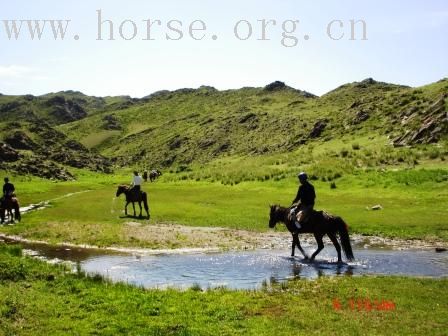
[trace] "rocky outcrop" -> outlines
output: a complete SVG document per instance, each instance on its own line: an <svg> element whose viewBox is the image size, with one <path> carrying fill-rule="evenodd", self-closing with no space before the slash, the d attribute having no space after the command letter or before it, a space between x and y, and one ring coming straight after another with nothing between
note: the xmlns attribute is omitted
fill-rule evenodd
<svg viewBox="0 0 448 336"><path fill-rule="evenodd" d="M16 131L9 135L4 138L5 143L6 143L12 147L12 148L22 150L31 150L36 148L37 147L36 143L33 142L24 132L20 131Z"/></svg>
<svg viewBox="0 0 448 336"><path fill-rule="evenodd" d="M54 163L43 159L38 157L30 157L11 166L11 168L17 172L22 175L32 175L48 179L67 181L70 180L74 180L74 176L70 172Z"/></svg>
<svg viewBox="0 0 448 336"><path fill-rule="evenodd" d="M370 115L369 111L365 110L359 110L355 115L352 121L352 124L356 125L361 123L369 119Z"/></svg>
<svg viewBox="0 0 448 336"><path fill-rule="evenodd" d="M246 123L251 122L258 119L256 114L254 113L247 113L239 118L238 122L241 124L245 124Z"/></svg>
<svg viewBox="0 0 448 336"><path fill-rule="evenodd" d="M180 148L184 142L188 141L188 138L177 135L168 142L168 147L170 150L174 150Z"/></svg>
<svg viewBox="0 0 448 336"><path fill-rule="evenodd" d="M96 153L91 151L77 141L68 138L62 133L53 128L42 120L40 123L31 124L14 122L9 122L4 129L6 135L0 149L0 158L1 168L16 171L19 173L29 174L46 178L51 178L67 180L73 178L66 168L59 166L59 164L76 168L85 168L94 171L98 171L108 173L112 172L112 165L110 161L104 157ZM33 139L27 135L32 133ZM13 133L8 135L8 130Z"/></svg>
<svg viewBox="0 0 448 336"><path fill-rule="evenodd" d="M327 125L328 120L318 120L314 125L309 135L309 138L315 138L320 137L320 136L325 129Z"/></svg>
<svg viewBox="0 0 448 336"><path fill-rule="evenodd" d="M417 128L406 130L403 134L395 138L392 143L396 147L418 144L426 144L438 142L443 136L448 134L448 113L445 101L448 97L448 94L444 94L438 99L426 110L420 115L417 110L412 110L409 116L404 114L401 124L409 124L416 123L418 119L422 120L417 124Z"/></svg>
<svg viewBox="0 0 448 336"><path fill-rule="evenodd" d="M201 140L200 140L198 144L198 148L201 149L206 149L216 144L216 140L211 138L206 138Z"/></svg>
<svg viewBox="0 0 448 336"><path fill-rule="evenodd" d="M113 115L105 115L103 118L103 129L108 130L122 130L122 126L119 120Z"/></svg>
<svg viewBox="0 0 448 336"><path fill-rule="evenodd" d="M283 82L279 81L275 81L275 82L269 84L264 87L264 90L270 92L280 90L287 88L286 84Z"/></svg>
<svg viewBox="0 0 448 336"><path fill-rule="evenodd" d="M19 152L7 144L3 143L0 142L0 162L14 162L20 159L20 155Z"/></svg>
<svg viewBox="0 0 448 336"><path fill-rule="evenodd" d="M50 115L56 119L60 123L66 123L82 119L87 116L87 112L83 108L83 107L76 102L70 99L67 99L63 96L57 95L48 99L45 103L46 106L50 107Z"/></svg>

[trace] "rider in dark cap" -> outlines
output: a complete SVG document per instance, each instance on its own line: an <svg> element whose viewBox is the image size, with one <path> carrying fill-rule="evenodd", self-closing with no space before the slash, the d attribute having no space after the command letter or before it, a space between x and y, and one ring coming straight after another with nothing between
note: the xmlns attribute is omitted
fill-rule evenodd
<svg viewBox="0 0 448 336"><path fill-rule="evenodd" d="M300 172L297 176L301 184L299 188L296 196L292 203L294 207L293 207L291 211L291 215L296 216L296 220L295 225L300 229L302 225L309 217L313 209L315 201L316 196L314 186L310 183L309 183L307 174L304 172ZM299 201L300 201L300 204L296 205Z"/></svg>

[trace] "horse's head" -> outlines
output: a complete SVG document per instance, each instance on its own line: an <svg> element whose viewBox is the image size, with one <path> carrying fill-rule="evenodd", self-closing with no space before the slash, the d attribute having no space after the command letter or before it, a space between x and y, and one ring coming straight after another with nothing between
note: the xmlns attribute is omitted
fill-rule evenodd
<svg viewBox="0 0 448 336"><path fill-rule="evenodd" d="M119 185L121 186L118 186L116 194L116 197L120 197L119 196L127 191L128 187L124 185Z"/></svg>
<svg viewBox="0 0 448 336"><path fill-rule="evenodd" d="M270 205L270 215L269 226L270 228L274 228L279 220L279 214L280 206L278 205Z"/></svg>

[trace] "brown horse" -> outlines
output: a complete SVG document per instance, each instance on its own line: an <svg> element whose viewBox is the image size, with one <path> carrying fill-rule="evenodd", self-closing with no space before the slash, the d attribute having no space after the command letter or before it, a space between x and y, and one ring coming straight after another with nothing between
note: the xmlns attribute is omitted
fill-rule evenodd
<svg viewBox="0 0 448 336"><path fill-rule="evenodd" d="M139 217L142 217L142 207L141 205L142 201L147 215L148 220L150 218L149 211L149 209L147 197L147 193L143 191L137 193L128 186L126 185L119 185L116 193L116 197L118 197L122 194L125 194L126 199L125 210L125 214L127 217L127 207L131 202L133 207L134 213L134 217L136 217L135 204L136 201L139 205L140 211Z"/></svg>
<svg viewBox="0 0 448 336"><path fill-rule="evenodd" d="M351 262L354 258L353 253L348 232L348 227L341 217L330 215L322 211L314 211L310 216L307 222L302 224L302 228L298 230L290 216L290 208L282 207L278 205L272 205L270 208L270 214L269 227L274 228L278 222L284 223L292 235L292 249L291 256L294 256L295 252L295 247L296 245L305 258L313 261L317 255L324 247L323 241L323 237L326 233L335 247L338 255L338 263L342 263L341 250L337 237L338 232L340 239L346 258ZM313 233L318 245L317 249L312 255L310 259L302 248L298 237L299 233Z"/></svg>
<svg viewBox="0 0 448 336"><path fill-rule="evenodd" d="M20 206L17 198L15 197L4 197L0 199L0 223L2 224L6 221L6 216L10 217L9 218L10 223L14 223L15 219L16 220L20 222L21 221ZM14 214L13 212L14 209Z"/></svg>
<svg viewBox="0 0 448 336"><path fill-rule="evenodd" d="M161 171L157 169L153 170L149 173L149 178L151 182L155 181L158 177L162 175Z"/></svg>

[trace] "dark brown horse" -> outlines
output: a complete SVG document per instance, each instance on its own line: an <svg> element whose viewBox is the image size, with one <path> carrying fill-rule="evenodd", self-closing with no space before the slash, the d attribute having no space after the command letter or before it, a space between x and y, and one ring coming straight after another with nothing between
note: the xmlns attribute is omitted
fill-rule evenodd
<svg viewBox="0 0 448 336"><path fill-rule="evenodd" d="M143 191L137 193L128 186L126 185L120 185L118 188L116 193L116 197L118 197L122 194L125 194L126 199L125 210L125 214L127 217L127 207L131 202L133 207L134 213L134 217L136 217L135 204L136 201L139 205L140 211L139 217L142 217L142 207L141 205L142 201L147 215L148 220L150 218L149 211L148 201L147 197L147 193Z"/></svg>
<svg viewBox="0 0 448 336"><path fill-rule="evenodd" d="M341 217L330 215L322 211L314 211L310 216L307 222L303 224L301 229L298 229L290 217L290 208L282 207L278 205L272 205L270 208L270 214L269 227L274 228L278 222L284 223L292 235L292 249L291 256L294 256L295 252L295 247L296 245L305 258L313 261L317 255L324 247L323 241L323 237L326 233L334 245L338 255L338 263L342 263L341 252L341 248L337 238L338 233L346 258L350 261L354 259L353 253L348 232L348 227ZM312 255L310 259L300 245L299 233L313 233L318 245L317 249Z"/></svg>
<svg viewBox="0 0 448 336"><path fill-rule="evenodd" d="M0 199L0 223L2 224L6 221L6 217L8 214L9 221L14 224L14 220L21 221L20 206L17 198L15 197L4 197ZM14 209L14 214L13 212Z"/></svg>
<svg viewBox="0 0 448 336"><path fill-rule="evenodd" d="M151 182L155 181L158 177L162 175L161 171L157 169L153 170L149 173L149 178Z"/></svg>

